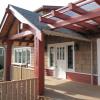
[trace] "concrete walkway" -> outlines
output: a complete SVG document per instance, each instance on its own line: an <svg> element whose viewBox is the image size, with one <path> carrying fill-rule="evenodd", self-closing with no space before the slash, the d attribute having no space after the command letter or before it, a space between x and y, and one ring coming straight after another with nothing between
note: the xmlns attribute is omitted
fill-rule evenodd
<svg viewBox="0 0 100 100"><path fill-rule="evenodd" d="M63 80L50 77L47 77L45 78L46 82L45 80L46 87L45 92L45 96L52 98L51 100L100 100L100 87L96 86L93 86L89 85L76 82L69 81L67 80Z"/></svg>

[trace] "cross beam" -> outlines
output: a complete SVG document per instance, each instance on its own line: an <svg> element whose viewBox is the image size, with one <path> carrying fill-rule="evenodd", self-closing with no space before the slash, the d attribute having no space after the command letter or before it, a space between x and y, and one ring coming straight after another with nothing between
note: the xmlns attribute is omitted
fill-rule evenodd
<svg viewBox="0 0 100 100"><path fill-rule="evenodd" d="M75 4L71 3L70 2L68 6L69 8L69 9L79 14L86 14L88 12L83 9L79 7Z"/></svg>
<svg viewBox="0 0 100 100"><path fill-rule="evenodd" d="M54 16L63 20L66 20L70 18L70 17L58 11L54 11L54 9L51 13L53 17ZM53 20L53 22L54 22L54 21Z"/></svg>
<svg viewBox="0 0 100 100"><path fill-rule="evenodd" d="M8 38L11 40L19 39L30 35L34 35L32 31L27 30L27 31L22 32L17 34L10 37Z"/></svg>

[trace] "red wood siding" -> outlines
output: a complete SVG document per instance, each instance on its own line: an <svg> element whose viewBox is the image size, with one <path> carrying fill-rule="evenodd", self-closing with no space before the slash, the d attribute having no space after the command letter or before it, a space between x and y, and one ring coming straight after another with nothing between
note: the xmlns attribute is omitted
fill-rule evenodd
<svg viewBox="0 0 100 100"><path fill-rule="evenodd" d="M74 81L85 83L91 84L91 75L84 74L76 73L68 72L66 73L67 75L67 79ZM97 76L93 76L93 84L96 85L97 85Z"/></svg>
<svg viewBox="0 0 100 100"><path fill-rule="evenodd" d="M54 70L49 69L45 69L45 75L48 76L53 76L54 74Z"/></svg>

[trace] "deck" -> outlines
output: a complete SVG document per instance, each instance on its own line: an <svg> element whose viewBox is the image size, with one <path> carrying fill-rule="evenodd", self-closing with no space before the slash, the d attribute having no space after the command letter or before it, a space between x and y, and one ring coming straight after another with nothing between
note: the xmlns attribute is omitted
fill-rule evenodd
<svg viewBox="0 0 100 100"><path fill-rule="evenodd" d="M46 82L45 80L46 87L45 96L47 96L53 99L50 100L100 100L100 87L98 86L93 86L88 84L78 83L79 82L74 82L67 80L63 80L50 77L46 77Z"/></svg>

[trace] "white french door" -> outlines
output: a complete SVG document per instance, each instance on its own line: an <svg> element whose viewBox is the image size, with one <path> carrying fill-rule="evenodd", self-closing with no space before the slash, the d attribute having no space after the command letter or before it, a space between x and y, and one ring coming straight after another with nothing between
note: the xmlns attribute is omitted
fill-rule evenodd
<svg viewBox="0 0 100 100"><path fill-rule="evenodd" d="M55 76L58 78L66 79L66 67L67 55L66 57L67 53L66 50L66 46L63 44L60 45L60 44L56 46L56 56L55 69Z"/></svg>
<svg viewBox="0 0 100 100"><path fill-rule="evenodd" d="M72 42L66 42L68 43L63 43L51 44L48 46L48 50L49 62L49 68L54 69L54 76L58 78L65 79L66 79L66 72L69 71L73 71L74 69L74 43Z"/></svg>

